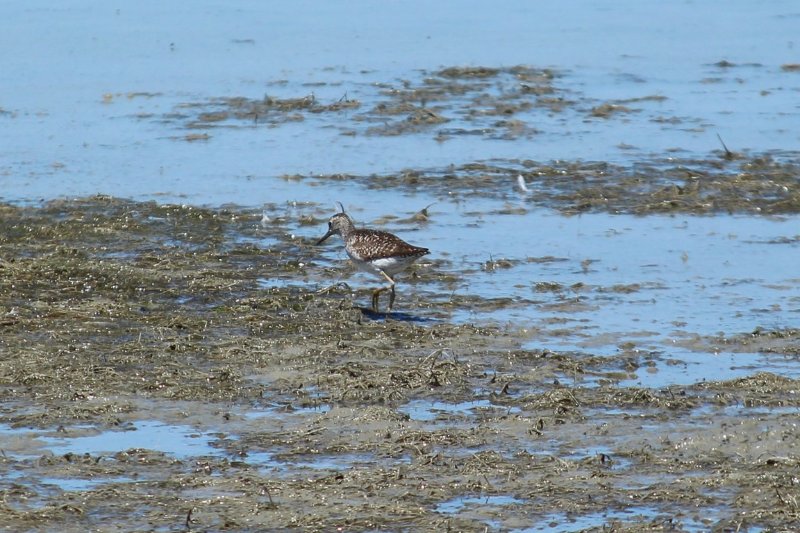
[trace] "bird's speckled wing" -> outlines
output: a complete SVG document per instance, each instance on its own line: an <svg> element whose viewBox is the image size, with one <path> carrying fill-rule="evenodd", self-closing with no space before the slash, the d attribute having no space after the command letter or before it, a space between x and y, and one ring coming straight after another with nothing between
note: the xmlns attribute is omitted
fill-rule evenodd
<svg viewBox="0 0 800 533"><path fill-rule="evenodd" d="M353 252L363 260L366 261L391 257L420 257L429 253L428 249L411 245L392 234L385 232L373 230L360 229L351 234L351 238L347 245L350 252Z"/></svg>

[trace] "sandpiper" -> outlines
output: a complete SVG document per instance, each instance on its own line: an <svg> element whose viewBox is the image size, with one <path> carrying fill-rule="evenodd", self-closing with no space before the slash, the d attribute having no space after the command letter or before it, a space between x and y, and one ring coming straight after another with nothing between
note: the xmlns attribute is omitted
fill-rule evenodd
<svg viewBox="0 0 800 533"><path fill-rule="evenodd" d="M371 273L388 281L390 285L374 290L372 294L372 310L378 313L378 299L381 292L391 290L388 309L391 310L395 299L395 283L393 276L407 268L414 262L423 256L429 253L428 249L411 245L391 233L368 229L356 229L352 220L344 211L342 206L342 211L334 215L329 219L327 232L316 244L320 244L334 234L340 235L345 245L346 252L350 258L360 270Z"/></svg>

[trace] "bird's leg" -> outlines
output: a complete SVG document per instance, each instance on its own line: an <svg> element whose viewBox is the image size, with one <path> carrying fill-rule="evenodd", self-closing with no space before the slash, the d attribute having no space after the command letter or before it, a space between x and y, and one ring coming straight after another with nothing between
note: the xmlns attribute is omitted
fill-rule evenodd
<svg viewBox="0 0 800 533"><path fill-rule="evenodd" d="M391 311L395 298L395 281L387 274L382 270L381 273L385 279L389 282L389 286L382 289L385 290L391 290L389 303L388 310Z"/></svg>
<svg viewBox="0 0 800 533"><path fill-rule="evenodd" d="M378 313L378 302L380 293L388 289L386 287L382 287L373 291L372 296L372 311L376 313Z"/></svg>

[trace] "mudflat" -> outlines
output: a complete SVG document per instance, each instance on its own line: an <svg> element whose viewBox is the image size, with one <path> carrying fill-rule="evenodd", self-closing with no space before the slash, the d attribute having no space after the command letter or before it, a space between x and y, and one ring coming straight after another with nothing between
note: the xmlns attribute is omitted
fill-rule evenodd
<svg viewBox="0 0 800 533"><path fill-rule="evenodd" d="M455 298L445 290L449 275L433 260L404 278L396 314L374 314L365 309L369 289L344 286L336 270L318 261L312 240L294 236L294 227L324 227L326 206L298 218L279 205L266 206L262 214L239 208L206 208L93 197L31 206L0 205L0 500L1 528L8 531L403 530L545 530L555 526L597 531L788 530L800 520L797 416L800 409L799 380L756 370L746 377L720 381L700 375L694 384L651 388L619 385L624 378L651 365L656 355L623 347L611 356L536 348L535 336L522 328L450 321L447 314L460 306L513 306L503 299ZM760 351L791 359L799 356L800 329L763 330L755 324L751 333L693 340L706 351Z"/></svg>

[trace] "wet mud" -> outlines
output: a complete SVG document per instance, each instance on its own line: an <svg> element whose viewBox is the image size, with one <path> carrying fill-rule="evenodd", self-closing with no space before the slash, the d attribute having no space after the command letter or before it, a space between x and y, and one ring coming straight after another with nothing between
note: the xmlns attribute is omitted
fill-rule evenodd
<svg viewBox="0 0 800 533"><path fill-rule="evenodd" d="M569 135L581 124L611 121L635 121L656 124L662 129L705 134L719 148L702 155L680 148L663 149L656 153L641 153L627 163L613 163L608 161L508 159L477 160L441 168L415 168L381 175L317 174L283 176L293 180L352 182L371 189L418 191L459 198L478 197L523 200L524 206L554 208L565 214L596 212L637 214L792 214L800 212L800 160L797 151L752 152L743 148L726 145L723 134L710 127L709 118L672 115L661 107L669 98L662 94L647 94L606 100L583 92L572 84L568 72L520 65L509 67L449 67L434 71L421 71L413 78L356 83L324 82L302 86L303 94L222 97L183 102L167 114L143 113L137 118L158 121L176 129L174 138L189 141L211 141L217 129L278 128L301 122L309 129L338 131L342 136L379 137L417 136L443 142L458 137L474 137L489 141L536 142L537 136L564 136L565 142L576 142ZM720 83L738 68L761 69L763 65L739 65L722 61L708 67L720 76L701 83ZM296 91L279 80L270 87L276 94ZM778 69L786 78L795 66L787 64ZM634 153L640 149L625 144L619 148ZM348 87L361 96L350 96ZM326 96L316 96L315 88Z"/></svg>
<svg viewBox="0 0 800 533"><path fill-rule="evenodd" d="M502 299L452 298L449 275L433 259L406 276L396 312L384 316L363 309L369 291L340 284L339 265L328 264L310 239L295 235L297 227L323 228L329 206L266 205L262 213L234 207L206 208L96 197L30 206L0 205L0 512L4 531L76 531L449 530L715 531L790 530L800 524L799 381L767 371L723 382L701 375L693 384L652 388L621 385L627 376L651 365L656 354L624 348L610 355L542 349L531 332L516 327L454 322L447 313L461 307L514 305ZM687 339L687 347L709 351L754 351L797 357L798 330L753 328L751 332ZM514 262L494 258L483 265L486 270L513 268ZM481 80L496 74L477 71L456 75ZM608 290L635 294L636 285L619 285ZM561 289L543 282L536 290L545 293ZM527 169L528 188L539 170Z"/></svg>
<svg viewBox="0 0 800 533"><path fill-rule="evenodd" d="M321 182L328 180L351 181L372 189L417 190L433 191L440 196L467 199L472 197L491 198L513 201L513 208L554 208L567 215L596 212L643 215L652 214L745 214L768 215L795 214L800 212L800 163L794 154L763 154L751 156L720 150L703 158L668 157L659 160L641 161L629 166L600 162L562 161L546 163L524 160L477 162L442 169L414 170L380 176L378 180L373 176L314 175L292 177Z"/></svg>
<svg viewBox="0 0 800 533"><path fill-rule="evenodd" d="M522 138L535 134L535 129L514 118L516 114L536 109L551 113L557 113L576 103L565 98L565 90L556 86L557 72L550 69L536 69L525 65L506 68L476 67L472 68L452 67L432 72L422 72L420 78L375 83L369 97L370 104L363 106L359 100L349 97L344 87L341 96L324 100L315 96L313 90L307 94L283 98L267 95L256 98L245 97L221 98L181 104L172 112L157 119L191 129L209 129L223 126L231 128L251 127L260 123L273 127L305 120L314 115L332 115L336 117L334 125L344 135L390 136L421 133L432 135L441 142L454 135L476 135L487 138L506 139ZM326 82L322 87L331 89ZM157 118L150 115L140 118ZM458 124L450 128L449 123Z"/></svg>

